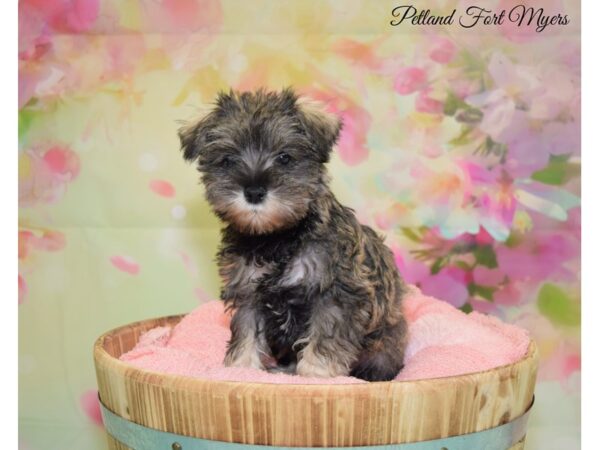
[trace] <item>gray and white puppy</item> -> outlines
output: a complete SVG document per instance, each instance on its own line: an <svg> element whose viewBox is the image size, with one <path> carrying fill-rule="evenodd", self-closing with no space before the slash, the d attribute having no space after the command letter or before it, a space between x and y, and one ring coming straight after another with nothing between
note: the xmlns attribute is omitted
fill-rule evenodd
<svg viewBox="0 0 600 450"><path fill-rule="evenodd" d="M231 323L232 334L225 359L225 365L287 371L306 376L327 377L349 375L368 380L391 380L403 367L407 328L401 305L405 289L395 266L392 253L372 229L359 223L352 210L340 204L330 190L325 166L342 127L339 119L299 99L290 88L280 92L220 93L213 110L198 122L183 128L179 131L184 159L197 162L207 199L213 210L225 223L218 259L219 270L223 281L221 298L234 312Z"/></svg>

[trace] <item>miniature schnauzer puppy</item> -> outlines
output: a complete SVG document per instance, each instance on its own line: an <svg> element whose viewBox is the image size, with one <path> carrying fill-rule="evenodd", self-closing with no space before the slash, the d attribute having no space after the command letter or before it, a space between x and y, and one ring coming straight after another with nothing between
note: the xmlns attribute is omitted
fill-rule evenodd
<svg viewBox="0 0 600 450"><path fill-rule="evenodd" d="M406 289L395 266L392 253L372 229L359 223L352 210L340 204L330 190L325 166L341 129L340 120L296 96L290 88L279 92L221 93L210 113L198 122L184 127L179 131L184 160L197 162L208 203L225 224L217 260L223 283L221 297L233 315L225 365L285 371L314 377L352 376L371 381L393 380L403 366L407 327L401 304Z"/></svg>

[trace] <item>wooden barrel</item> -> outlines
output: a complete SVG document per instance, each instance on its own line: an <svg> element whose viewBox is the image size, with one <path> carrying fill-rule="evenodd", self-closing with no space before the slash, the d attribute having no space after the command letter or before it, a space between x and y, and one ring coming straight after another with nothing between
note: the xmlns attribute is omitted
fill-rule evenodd
<svg viewBox="0 0 600 450"><path fill-rule="evenodd" d="M526 417L533 400L538 358L535 344L531 342L527 355L516 363L487 371L452 377L402 382L378 382L347 385L302 385L254 383L209 380L151 372L139 369L119 360L119 356L133 348L142 333L157 326L175 325L183 316L172 316L134 323L111 331L100 337L95 344L94 353L100 397L107 427L110 449L121 450L130 448L110 434L120 437L150 432L159 434L147 440L155 442L161 438L174 440L165 450L192 448L196 438L213 441L224 450L234 450L228 443L263 445L278 447L349 447L430 442L434 444L405 448L428 449L478 448L472 446L460 447L452 436L500 440L492 432L512 433L512 442L504 448L514 450L523 449ZM118 432L122 424L129 429Z"/></svg>

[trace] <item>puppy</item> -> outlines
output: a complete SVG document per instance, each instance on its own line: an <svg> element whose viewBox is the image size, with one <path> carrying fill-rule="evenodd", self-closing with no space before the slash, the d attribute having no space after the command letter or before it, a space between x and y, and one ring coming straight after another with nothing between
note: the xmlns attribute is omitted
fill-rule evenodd
<svg viewBox="0 0 600 450"><path fill-rule="evenodd" d="M338 202L329 188L325 164L340 133L341 125L339 119L298 98L290 88L280 92L220 93L213 110L198 122L179 129L184 160L197 162L208 203L225 224L217 260L223 283L221 298L233 312L230 337L224 365L285 371L315 377L353 376L366 380L377 381L393 379L403 366L407 329L401 306L405 288L396 269L392 253L372 229L359 223L351 210Z"/></svg>

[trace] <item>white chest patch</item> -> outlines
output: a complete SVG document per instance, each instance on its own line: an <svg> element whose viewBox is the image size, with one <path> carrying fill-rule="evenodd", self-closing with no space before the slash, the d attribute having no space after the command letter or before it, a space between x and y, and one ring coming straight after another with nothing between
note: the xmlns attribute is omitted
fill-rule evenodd
<svg viewBox="0 0 600 450"><path fill-rule="evenodd" d="M291 261L287 268L281 281L282 285L290 286L302 283L306 283L310 284L317 283L320 279L320 273L323 267L323 264L318 251L314 250L307 250Z"/></svg>

